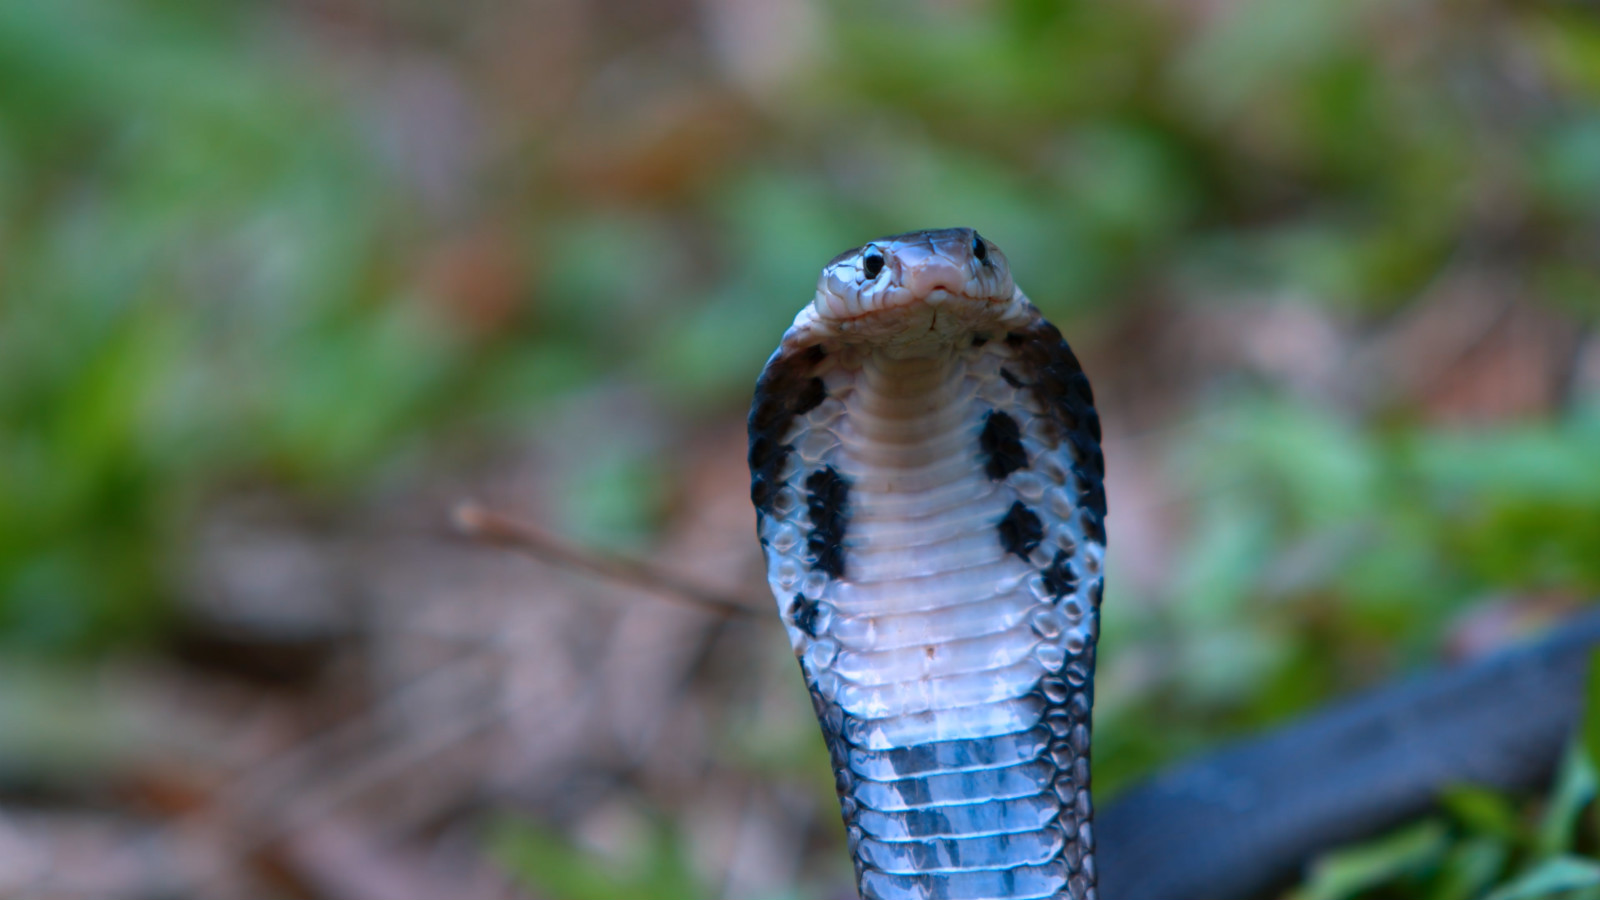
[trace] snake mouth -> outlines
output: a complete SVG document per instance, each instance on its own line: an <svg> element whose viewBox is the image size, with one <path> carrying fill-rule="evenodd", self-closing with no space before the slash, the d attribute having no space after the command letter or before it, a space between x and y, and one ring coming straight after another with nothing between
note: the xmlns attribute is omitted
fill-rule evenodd
<svg viewBox="0 0 1600 900"><path fill-rule="evenodd" d="M972 333L999 330L1027 301L1014 291L1008 296L978 295L942 286L916 291L895 284L875 294L864 304L858 299L819 292L810 309L812 324L820 338L832 337L852 343L889 348L916 345L930 351L934 346L958 346Z"/></svg>
<svg viewBox="0 0 1600 900"><path fill-rule="evenodd" d="M853 322L884 321L915 314L922 310L935 311L960 307L978 311L995 306L1010 298L974 297L963 292L937 288L924 294L918 294L902 289L895 291L893 295L881 295L872 303L859 310L834 312L832 308L848 310L851 305L843 298L833 298L841 301L838 305L830 303L830 320L840 324Z"/></svg>

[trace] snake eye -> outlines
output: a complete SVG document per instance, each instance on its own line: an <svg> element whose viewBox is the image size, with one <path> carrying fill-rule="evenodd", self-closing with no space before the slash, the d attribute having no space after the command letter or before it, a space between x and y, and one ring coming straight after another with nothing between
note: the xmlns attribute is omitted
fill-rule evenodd
<svg viewBox="0 0 1600 900"><path fill-rule="evenodd" d="M862 271L868 281L876 279L883 269L885 262L884 257L876 251L871 251L862 258Z"/></svg>
<svg viewBox="0 0 1600 900"><path fill-rule="evenodd" d="M974 231L973 243L971 252L976 259L981 263L986 262L988 254L986 242Z"/></svg>

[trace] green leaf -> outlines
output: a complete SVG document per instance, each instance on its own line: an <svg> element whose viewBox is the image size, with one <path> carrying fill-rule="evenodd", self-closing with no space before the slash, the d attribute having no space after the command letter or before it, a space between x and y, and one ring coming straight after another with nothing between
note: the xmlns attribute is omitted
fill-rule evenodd
<svg viewBox="0 0 1600 900"><path fill-rule="evenodd" d="M1446 828L1439 821L1427 820L1369 843L1337 851L1321 858L1315 865L1308 883L1291 897L1295 900L1345 900L1356 897L1369 890L1423 870L1439 862L1448 847Z"/></svg>
<svg viewBox="0 0 1600 900"><path fill-rule="evenodd" d="M1600 864L1592 860L1569 856L1560 856L1545 861L1524 875L1487 896L1484 900L1532 900L1557 896L1566 892L1600 885Z"/></svg>
<svg viewBox="0 0 1600 900"><path fill-rule="evenodd" d="M1537 847L1540 856L1549 857L1570 852L1574 844L1576 827L1582 812L1594 799L1597 788L1595 769L1588 754L1579 742L1575 741L1568 746L1538 830ZM1592 692L1589 704L1594 702Z"/></svg>
<svg viewBox="0 0 1600 900"><path fill-rule="evenodd" d="M1513 842L1521 840L1524 830L1519 817L1508 798L1488 789L1471 785L1460 785L1447 788L1440 797L1443 806L1472 833L1499 837Z"/></svg>
<svg viewBox="0 0 1600 900"><path fill-rule="evenodd" d="M1591 654L1587 677L1582 729L1583 743L1591 768L1600 771L1600 650Z"/></svg>
<svg viewBox="0 0 1600 900"><path fill-rule="evenodd" d="M1510 853L1505 841L1492 837L1479 837L1465 841L1451 849L1430 892L1426 894L1427 900L1472 900L1481 896L1493 883L1503 870Z"/></svg>

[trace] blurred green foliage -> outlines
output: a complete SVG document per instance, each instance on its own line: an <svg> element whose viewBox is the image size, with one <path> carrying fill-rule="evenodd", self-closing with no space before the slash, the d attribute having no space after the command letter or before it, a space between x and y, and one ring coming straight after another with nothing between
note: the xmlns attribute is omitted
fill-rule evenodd
<svg viewBox="0 0 1600 900"><path fill-rule="evenodd" d="M491 851L508 871L542 895L567 900L677 900L708 895L688 865L673 827L658 823L630 845L610 855L575 847L563 836L522 820L504 819L495 826L490 837Z"/></svg>
<svg viewBox="0 0 1600 900"><path fill-rule="evenodd" d="M451 435L527 430L552 403L617 382L643 386L664 410L688 416L737 415L753 376L826 258L873 234L955 223L974 225L1004 248L1031 295L1072 334L1119 354L1149 354L1117 329L1175 306L1310 305L1360 334L1408 308L1464 258L1506 276L1527 302L1586 329L1600 319L1600 20L1592 4L1554 0L1248 0L1211 4L1012 0L926 5L896 0L818 3L811 55L772 88L686 67L672 87L721 97L710 138L668 162L629 149L611 117L673 99L638 78L626 104L585 95L615 47L597 47L554 112L527 109L472 43L492 5L448 16L408 3L383 14L404 49L451 72L495 141L474 151L446 197L407 160L407 141L348 41L269 3L61 0L0 5L0 646L86 651L160 634L193 515L214 492L247 484L335 499L359 491ZM1532 595L1582 601L1600 589L1600 398L1579 395L1522 420L1467 429L1439 426L1409 396L1378 406L1343 404L1243 378L1221 377L1198 393L1165 461L1188 527L1164 596L1144 597L1114 577L1106 606L1096 780L1108 794L1158 763L1238 730L1276 721L1437 654L1442 634L1475 604ZM1511 800L1461 792L1444 817L1327 861L1301 896L1484 897L1540 897L1596 882L1592 865L1571 857L1595 779L1580 759L1547 802L1543 825ZM671 475L650 438L622 431L572 479L572 530L593 540L641 537L665 505ZM613 880L552 883L554 840L507 825L501 856L555 896L615 896ZM641 871L690 892L666 851Z"/></svg>
<svg viewBox="0 0 1600 900"><path fill-rule="evenodd" d="M244 45L239 21L199 5L70 3L7 4L0 15L0 473L0 641L48 649L79 648L136 637L157 625L185 515L197 498L224 479L263 476L308 483L335 483L369 470L439 410L462 365L458 350L396 296L388 223L405 208L373 172L359 141L294 63Z"/></svg>
<svg viewBox="0 0 1600 900"><path fill-rule="evenodd" d="M1377 312L1406 303L1457 253L1504 246L1545 299L1591 319L1598 287L1589 236L1600 213L1600 115L1592 57L1600 26L1581 5L1241 1L1208 16L1158 5L1008 0L912 14L896 2L821 7L816 64L792 74L757 133L664 197L579 189L537 133L514 138L460 203L509 221L510 295L521 308L487 337L461 322L425 262L459 230L388 145L362 85L286 19L259 5L68 0L0 10L0 252L5 260L0 335L0 640L55 649L101 645L155 628L186 513L206 491L244 478L320 492L347 490L453 422L527 423L539 400L615 375L651 381L675 408L731 410L823 259L861 236L939 222L973 223L1003 245L1046 310L1089 335L1115 321L1128 298L1155 291L1305 295L1320 303ZM1462 583L1428 582L1426 555L1484 552L1464 578L1505 583L1568 577L1592 587L1594 566L1576 558L1597 527L1577 498L1499 496L1463 527L1412 536L1430 547L1394 550L1343 577L1371 604L1421 585L1436 600ZM1295 410L1255 420L1255 454L1328 428L1348 442L1318 455L1352 479L1349 507L1374 516L1392 480L1451 452L1447 438L1370 433ZM1319 514L1316 509L1267 511L1262 496L1227 500L1242 520L1206 531L1210 540L1238 540L1239 564L1272 556L1268 518ZM638 485L653 450L623 446L605 467L628 481L601 497L660 496ZM397 20L447 48L461 33L414 8ZM1430 514L1389 503L1381 528L1429 530ZM605 534L616 522L648 522L651 500L641 510L612 509L579 531ZM1587 450L1584 436L1557 430L1542 438L1557 457ZM1530 68L1537 91L1511 81L1511 64ZM1532 541L1539 571L1517 572ZM494 199L500 185L520 185L511 201Z"/></svg>
<svg viewBox="0 0 1600 900"><path fill-rule="evenodd" d="M1295 900L1353 900L1359 898L1427 898L1431 900L1534 900L1539 897L1589 900L1600 895L1600 862L1575 852L1581 844L1585 853L1593 853L1595 829L1595 770L1588 754L1575 746L1567 756L1554 791L1542 805L1519 804L1499 794L1468 786L1459 787L1442 798L1448 817L1425 820L1368 843L1328 855L1315 866L1304 885L1290 896Z"/></svg>
<svg viewBox="0 0 1600 900"><path fill-rule="evenodd" d="M1593 460L1600 459L1600 418L1590 415L1555 424L1503 428L1490 432L1438 432L1411 426L1377 430L1276 400L1235 401L1204 422L1181 453L1187 478L1215 487L1198 495L1192 514L1202 523L1171 579L1182 591L1182 602L1152 609L1108 607L1103 656L1109 665L1137 648L1158 648L1160 687L1126 708L1111 707L1099 718L1097 781L1111 790L1174 753L1174 742L1190 749L1225 733L1266 725L1435 657L1443 629L1485 598L1558 594L1587 599L1600 591L1600 483Z"/></svg>

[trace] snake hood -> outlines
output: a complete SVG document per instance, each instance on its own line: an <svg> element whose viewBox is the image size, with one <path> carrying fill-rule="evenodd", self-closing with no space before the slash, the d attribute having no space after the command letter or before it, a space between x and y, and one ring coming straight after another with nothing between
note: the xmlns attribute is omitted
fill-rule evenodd
<svg viewBox="0 0 1600 900"><path fill-rule="evenodd" d="M1092 391L1071 348L1016 287L1002 253L968 228L884 237L837 257L824 268L814 300L800 312L758 380L749 420L751 489L770 588L801 666L830 755L859 890L866 900L1087 900L1097 895L1089 769L1090 706L1105 543L1104 463Z"/></svg>

